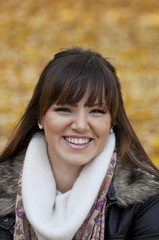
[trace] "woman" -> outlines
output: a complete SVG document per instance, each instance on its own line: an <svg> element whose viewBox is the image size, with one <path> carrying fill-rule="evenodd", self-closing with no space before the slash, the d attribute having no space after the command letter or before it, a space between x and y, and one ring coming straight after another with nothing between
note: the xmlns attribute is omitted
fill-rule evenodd
<svg viewBox="0 0 159 240"><path fill-rule="evenodd" d="M57 53L44 69L36 86L31 100L8 145L1 155L0 171L1 175L0 186L0 213L1 217L0 234L0 239L12 239L14 233L14 239L40 240L103 239L159 240L159 173L146 154L131 126L124 109L119 80L114 67L98 53L78 48L73 48Z"/></svg>

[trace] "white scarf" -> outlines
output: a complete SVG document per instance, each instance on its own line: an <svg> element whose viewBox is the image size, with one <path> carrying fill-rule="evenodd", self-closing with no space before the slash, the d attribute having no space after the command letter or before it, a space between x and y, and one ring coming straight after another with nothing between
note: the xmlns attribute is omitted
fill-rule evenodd
<svg viewBox="0 0 159 240"><path fill-rule="evenodd" d="M55 181L48 157L47 150L47 144L44 136L40 134L34 136L29 145L26 154L23 171L22 180L22 196L24 207L24 211L38 238L38 240L71 240L82 224L87 216L97 196L102 183L108 169L115 145L115 135L110 133L104 150L99 155L85 166L74 184L72 189L64 194L61 195L57 194Z"/></svg>

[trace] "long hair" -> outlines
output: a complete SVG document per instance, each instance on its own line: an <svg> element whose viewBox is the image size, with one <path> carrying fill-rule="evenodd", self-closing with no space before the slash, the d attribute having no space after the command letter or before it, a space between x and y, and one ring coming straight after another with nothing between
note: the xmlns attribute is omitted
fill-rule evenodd
<svg viewBox="0 0 159 240"><path fill-rule="evenodd" d="M38 132L43 130L39 130L37 123L44 115L49 108L53 103L60 104L74 104L79 102L84 96L87 90L88 95L87 100L85 105L90 106L98 99L101 103L104 96L111 115L112 123L116 138L116 143L119 157L123 164L131 166L138 166L159 177L159 171L155 167L145 152L136 135L129 121L125 112L122 96L120 83L116 73L116 70L108 60L104 58L98 53L90 50L86 50L79 48L74 48L70 49L64 50L55 55L53 59L48 63L42 72L33 93L33 95L28 105L24 114L18 124L8 144L2 153L0 159L2 161L9 158L12 159L24 149L26 149L33 135Z"/></svg>

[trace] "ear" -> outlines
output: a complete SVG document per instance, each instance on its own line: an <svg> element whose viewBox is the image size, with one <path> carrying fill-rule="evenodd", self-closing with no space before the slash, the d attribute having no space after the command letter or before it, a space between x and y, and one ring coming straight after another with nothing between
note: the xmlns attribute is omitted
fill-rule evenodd
<svg viewBox="0 0 159 240"><path fill-rule="evenodd" d="M43 118L39 118L38 125L39 129L44 129L44 128L43 125L44 127L43 122Z"/></svg>
<svg viewBox="0 0 159 240"><path fill-rule="evenodd" d="M41 122L39 121L38 120L38 125L39 129L43 129L43 126Z"/></svg>

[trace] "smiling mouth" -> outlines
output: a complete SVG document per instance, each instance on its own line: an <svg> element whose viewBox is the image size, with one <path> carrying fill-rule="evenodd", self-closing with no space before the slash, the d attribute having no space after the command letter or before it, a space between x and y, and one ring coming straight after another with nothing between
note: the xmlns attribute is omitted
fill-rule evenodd
<svg viewBox="0 0 159 240"><path fill-rule="evenodd" d="M73 137L64 137L65 140L69 143L77 145L84 145L89 143L92 139L93 138L85 138L87 137L83 138L77 137L79 138Z"/></svg>

